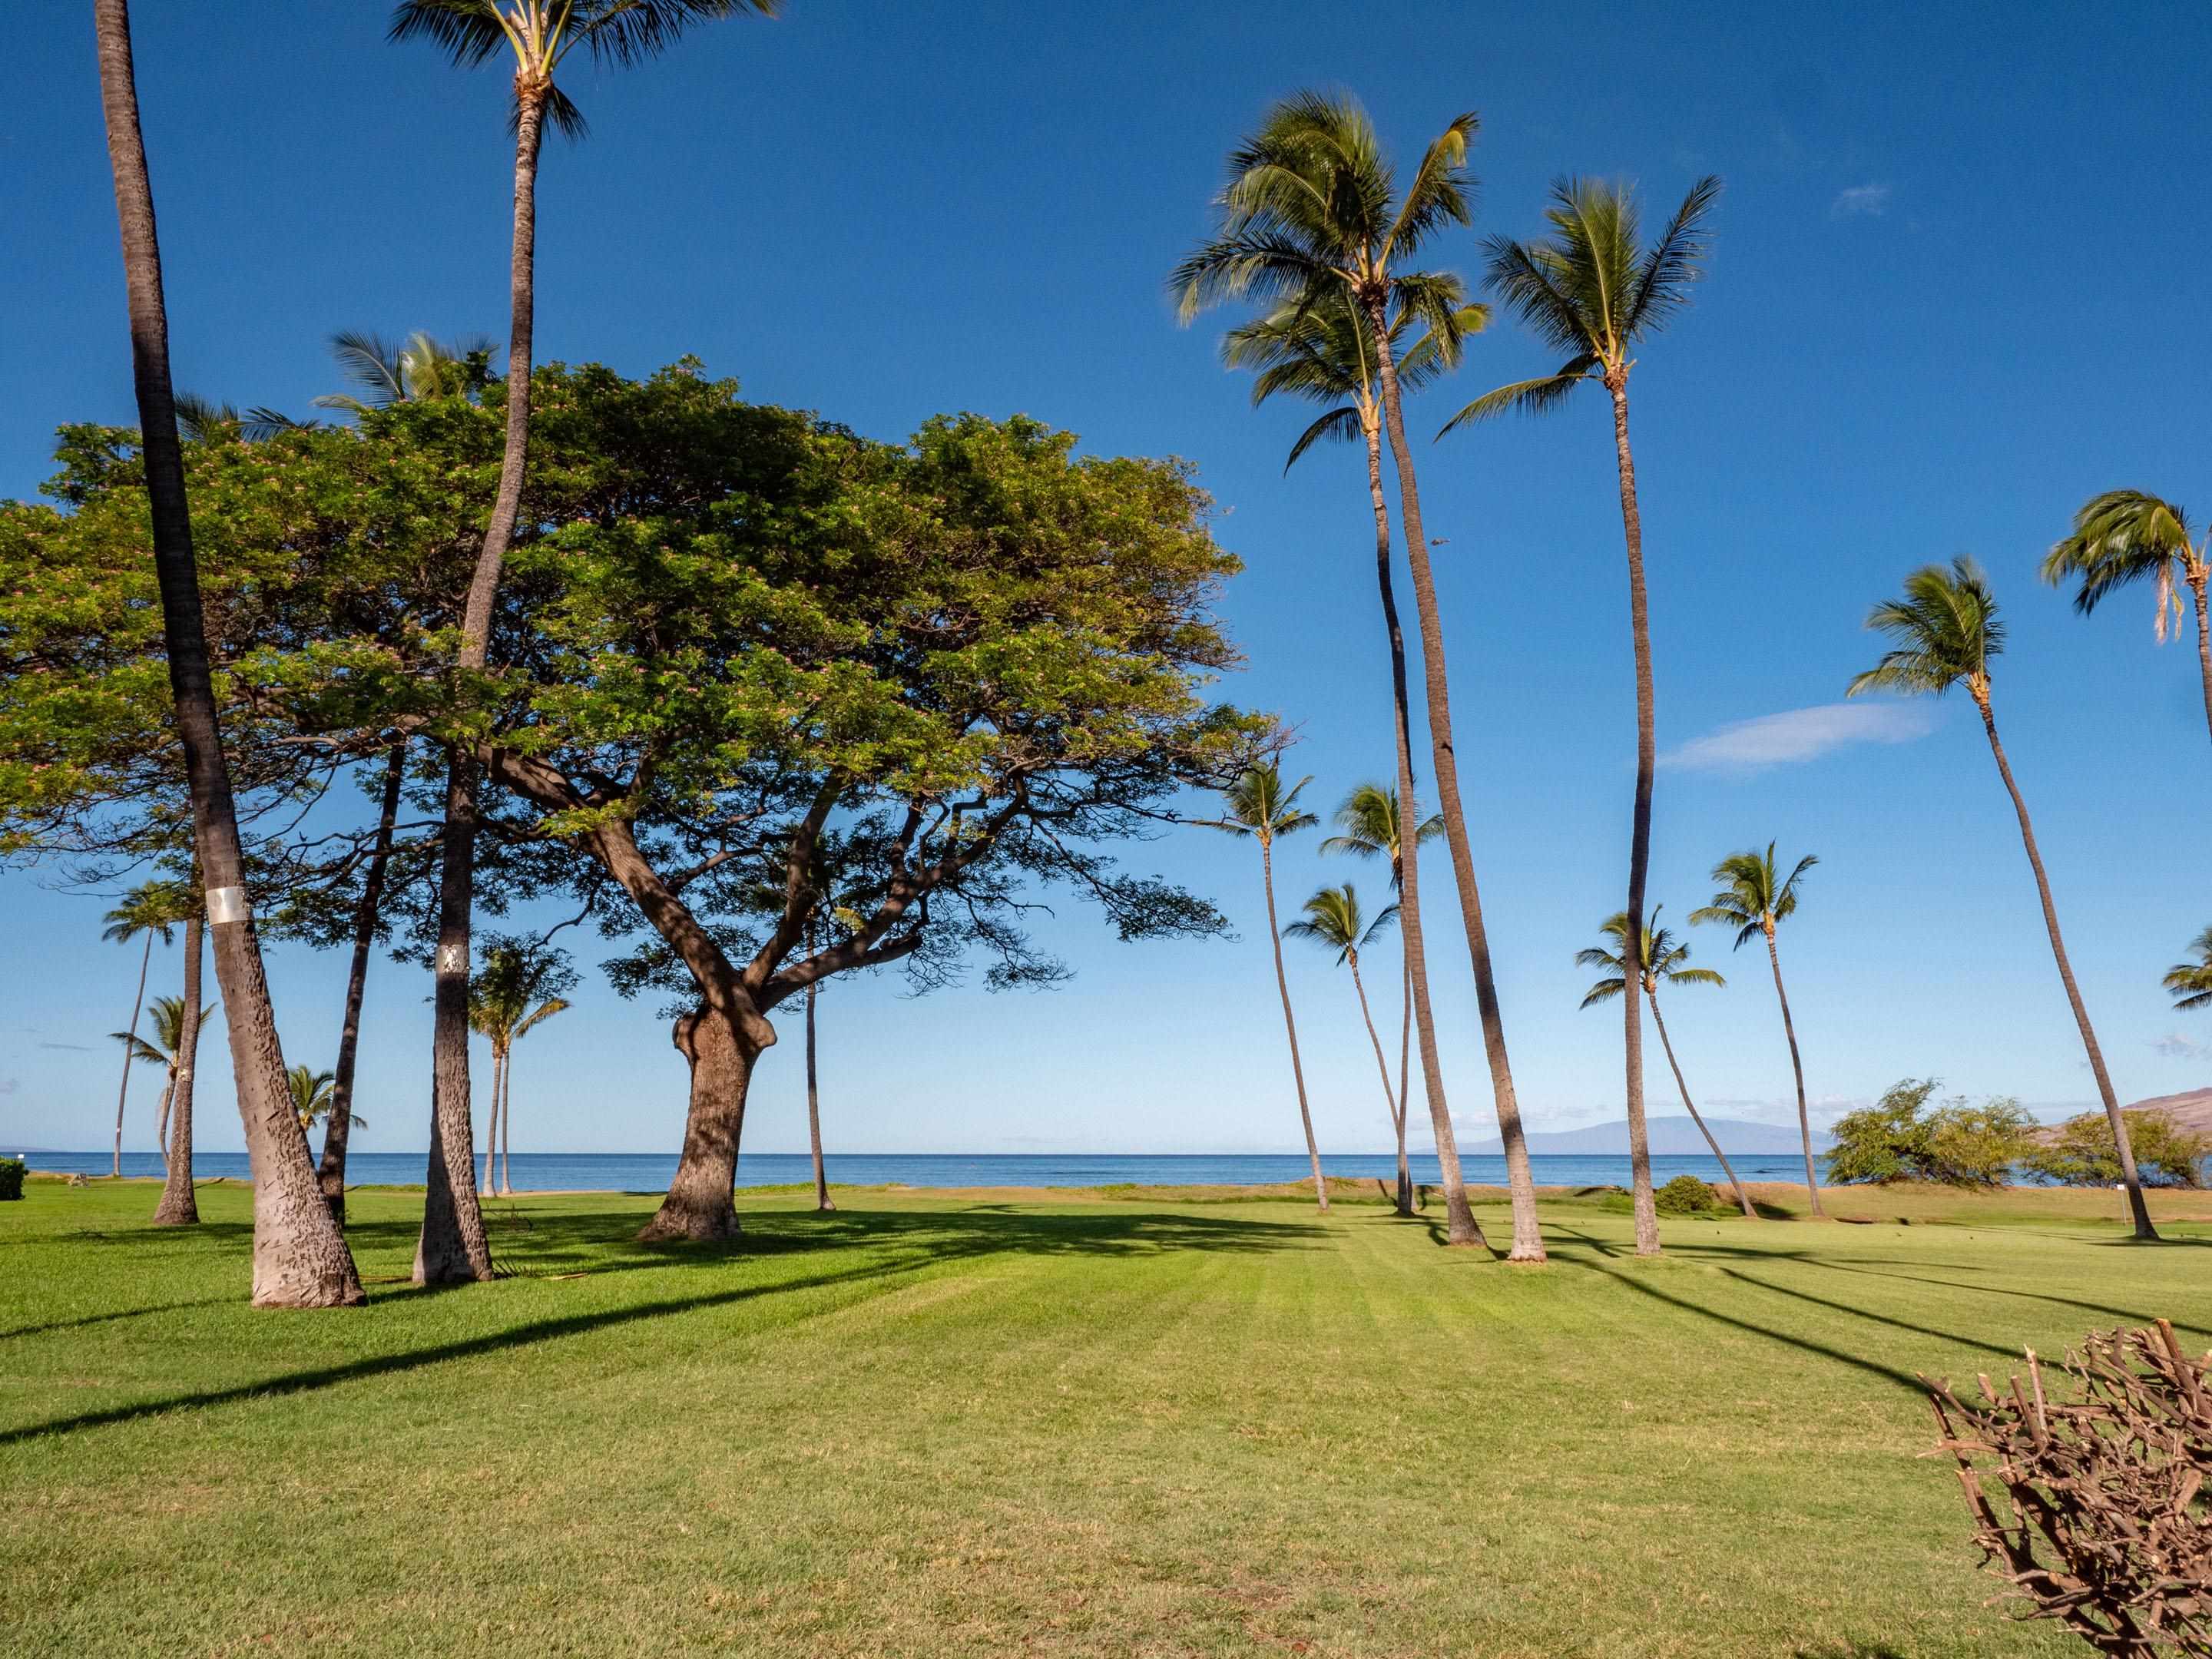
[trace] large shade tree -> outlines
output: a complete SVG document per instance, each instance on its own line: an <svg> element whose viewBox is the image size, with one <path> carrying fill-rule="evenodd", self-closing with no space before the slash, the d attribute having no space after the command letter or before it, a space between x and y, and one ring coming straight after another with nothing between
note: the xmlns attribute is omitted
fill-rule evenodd
<svg viewBox="0 0 2212 1659"><path fill-rule="evenodd" d="M1500 387L1468 404L1443 430L1514 408L1536 413L1555 407L1583 384L1600 384L1610 397L1626 558L1638 736L1626 915L1644 915L1656 764L1656 704L1641 518L1629 429L1628 385L1637 349L1685 304L1706 249L1708 218L1720 181L1709 176L1695 183L1660 236L1644 246L1637 203L1626 185L1585 179L1565 179L1553 186L1548 235L1529 243L1495 235L1486 241L1490 283L1504 304L1549 347L1567 357L1553 374ZM1637 928L1623 929L1626 1101L1632 1160L1635 1231L1638 1255L1660 1249L1646 1135L1640 1001L1644 984Z"/></svg>
<svg viewBox="0 0 2212 1659"><path fill-rule="evenodd" d="M586 130L582 114L559 82L562 70L579 51L604 66L627 67L665 51L691 27L713 19L775 10L775 0L399 0L389 26L393 40L427 40L461 67L510 62L514 150L505 430L499 484L486 520L463 614L455 664L463 673L484 668L490 647L494 604L520 517L531 431L537 180L545 125L576 138ZM491 1273L489 1246L475 1194L470 1105L468 981L479 802L476 757L466 743L451 744L441 865L441 926L435 960L432 1125L426 1208L414 1271L417 1283L479 1280Z"/></svg>
<svg viewBox="0 0 2212 1659"><path fill-rule="evenodd" d="M1978 710L1994 761L2015 812L2022 842L2034 879L2052 955L2115 1140L2137 1239L2155 1239L2124 1121L2098 1039L2068 957L2050 884L2027 806L2012 772L1994 720L1991 666L2005 644L2006 629L1986 576L1976 562L1962 554L1946 565L1925 565L1907 577L1901 598L1881 602L1869 614L1866 626L1894 641L1875 666L1854 678L1847 690L1851 696L1878 690L1938 696L1963 685Z"/></svg>
<svg viewBox="0 0 2212 1659"><path fill-rule="evenodd" d="M2069 534L2053 546L2040 568L2044 579L2054 585L2075 582L2074 606L2086 616L2119 588L2148 582L2154 589L2155 640L2165 642L2170 623L2178 633L2181 611L2179 587L2187 586L2194 604L2202 689L2208 726L2212 729L2212 613L2208 613L2208 582L2212 582L2212 538L2195 533L2182 507L2142 490L2118 489L2097 495L2078 509Z"/></svg>
<svg viewBox="0 0 2212 1659"><path fill-rule="evenodd" d="M1408 313L1446 350L1456 350L1465 298L1458 281L1418 271L1410 264L1423 245L1448 226L1470 222L1465 158L1479 118L1462 113L1429 144L1403 191L1366 112L1351 99L1304 91L1279 102L1231 156L1215 233L1178 265L1169 283L1186 321L1208 304L1244 298L1307 308L1347 302L1366 320L1381 413L1397 477L1401 520L1420 627L1431 751L1466 935L1511 1194L1514 1232L1510 1260L1536 1262L1545 1259L1531 1175L1466 821L1455 744L1443 630L1415 469L1407 439L1392 319ZM1447 1170L1456 1168L1455 1139L1437 1069L1426 1074L1431 1126ZM1457 1245L1485 1243L1462 1188L1447 1182L1448 1238ZM1410 949L1423 949L1417 860L1409 860L1402 909ZM1402 799L1415 799L1411 773L1402 769L1397 783Z"/></svg>
<svg viewBox="0 0 2212 1659"><path fill-rule="evenodd" d="M192 843L204 889L246 1144L254 1175L253 1300L259 1305L319 1306L358 1304L364 1296L350 1254L319 1194L305 1137L292 1112L259 945L243 884L243 855L202 620L193 538L173 398L158 234L140 119L127 0L94 0L94 15L103 109L121 234L150 543L159 587L169 689L191 805Z"/></svg>

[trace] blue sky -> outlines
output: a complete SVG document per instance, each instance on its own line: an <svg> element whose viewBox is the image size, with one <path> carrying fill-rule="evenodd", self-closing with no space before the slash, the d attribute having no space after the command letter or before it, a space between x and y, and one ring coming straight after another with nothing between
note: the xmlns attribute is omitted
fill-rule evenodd
<svg viewBox="0 0 2212 1659"><path fill-rule="evenodd" d="M1360 94L1405 161L1456 111L1480 111L1479 231L1534 232L1548 180L1568 170L1635 177L1659 216L1701 172L1726 179L1710 281L1635 371L1634 422L1650 571L1662 750L1652 890L1680 919L1722 853L1769 838L1823 859L1783 943L1812 1094L1831 1112L1910 1073L2052 1108L2093 1098L2003 794L1967 705L1835 709L1876 648L1860 621L1914 564L1970 550L1990 567L2014 631L1996 696L2123 1098L2212 1082L2212 1022L2171 1012L2157 976L2212 915L2201 871L2212 769L2189 650L2153 647L2148 593L2085 623L2033 574L2084 496L2130 483L2203 507L2208 369L2195 226L2212 139L2199 84L2212 19L2193 8L1495 5L890 6L792 0L783 20L720 24L623 78L574 77L594 136L549 148L540 204L539 352L640 373L689 351L760 398L806 406L887 438L940 410L1025 411L1079 432L1091 450L1188 457L1219 501L1218 536L1248 562L1224 607L1250 665L1225 691L1299 723L1317 806L1388 766L1388 716L1362 477L1351 451L1317 453L1282 477L1297 411L1255 411L1213 356L1225 314L1178 330L1160 279L1206 225L1223 155L1276 94L1313 83ZM501 76L381 43L383 7L359 0L140 7L138 55L180 385L298 410L334 380L322 343L332 328L501 330L509 171ZM1550 365L1528 337L1501 323L1413 416L1440 573L1472 825L1523 1105L1538 1127L1619 1115L1618 1022L1578 1010L1573 956L1623 887L1634 727L1619 521L1602 401L1425 445L1461 398ZM1194 830L1131 854L1219 900L1239 940L1123 947L1072 907L1048 927L1079 975L1051 994L904 998L896 980L837 985L823 1002L827 1133L852 1150L1276 1150L1297 1139L1249 849ZM31 492L64 420L132 420L119 271L87 15L36 7L12 25L15 91L0 111L0 495ZM0 875L10 1000L0 1024L0 1142L104 1145L132 961L98 939L99 900ZM517 1066L518 1141L544 1149L672 1149L684 1077L662 1024L588 975L575 1012L528 1039ZM1764 963L1713 933L1696 945L1731 985L1679 997L1669 1024L1701 1102L1734 1116L1782 1118L1790 1078ZM1319 952L1291 955L1323 1146L1370 1151L1388 1138L1347 983ZM374 1150L419 1147L428 1080L425 975L382 961L373 977L361 1094ZM282 951L274 970L288 1055L327 1064L336 1042L342 959ZM1439 950L1437 988L1454 1111L1478 1138L1492 1124L1463 957ZM762 1062L748 1145L804 1146L797 1030ZM1313 836L1280 859L1285 909L1322 879L1376 879L1317 859ZM204 1146L239 1145L219 1042L205 1071ZM1474 237L1455 234L1431 259L1475 274ZM126 1140L150 1146L151 1072Z"/></svg>

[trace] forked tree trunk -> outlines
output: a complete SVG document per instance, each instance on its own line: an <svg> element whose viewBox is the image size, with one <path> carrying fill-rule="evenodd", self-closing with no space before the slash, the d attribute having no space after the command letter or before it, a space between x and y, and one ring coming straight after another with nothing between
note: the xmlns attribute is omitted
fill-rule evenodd
<svg viewBox="0 0 2212 1659"><path fill-rule="evenodd" d="M1640 999L1644 969L1642 934L1649 860L1656 754L1656 704L1639 510L1628 428L1625 368L1607 378L1613 409L1620 496L1627 556L1638 728L1638 762L1632 817L1627 912L1630 925L1624 934L1625 1081L1637 1255L1653 1255L1661 1250L1651 1176L1645 1108Z"/></svg>
<svg viewBox="0 0 2212 1659"><path fill-rule="evenodd" d="M677 1021L672 1039L690 1066L690 1103L679 1166L661 1207L638 1236L641 1242L720 1242L736 1238L740 1231L732 1198L748 1091L754 1066L766 1044L751 1040L734 1019L706 1003Z"/></svg>
<svg viewBox="0 0 2212 1659"><path fill-rule="evenodd" d="M1347 957L1360 1011L1378 1066L1378 1074L1384 1091L1386 1108L1396 1135L1401 1152L1402 1176L1402 1150L1404 1143L1404 1116L1401 1099L1393 1094L1385 1054L1382 1048L1358 969L1357 953L1353 951Z"/></svg>
<svg viewBox="0 0 2212 1659"><path fill-rule="evenodd" d="M94 12L103 105L120 225L153 544L176 724L191 790L194 846L200 863L246 1139L254 1177L253 1301L257 1305L321 1306L359 1304L364 1297L352 1257L320 1197L305 1137L294 1111L255 929L244 890L241 850L210 674L171 381L158 240L136 94L127 0L95 0Z"/></svg>
<svg viewBox="0 0 2212 1659"><path fill-rule="evenodd" d="M188 918L185 929L184 1005L170 1091L167 1170L163 1191L152 1219L156 1225L189 1225L199 1223L192 1173L194 1078L201 1021L203 923L197 915Z"/></svg>
<svg viewBox="0 0 2212 1659"><path fill-rule="evenodd" d="M1302 1122L1316 1187L1319 1211L1326 1214L1330 1207L1328 1189L1320 1159L1304 1079L1301 1057L1281 949L1272 875L1272 843L1268 838L1261 839L1263 869L1263 881L1275 970L1285 1020Z"/></svg>
<svg viewBox="0 0 2212 1659"><path fill-rule="evenodd" d="M820 1127L817 1061L817 994L819 982L809 982L805 991L805 1060L810 1145L818 1212L829 1212L836 1209L827 1185ZM812 954L813 942L810 929L809 952Z"/></svg>
<svg viewBox="0 0 2212 1659"><path fill-rule="evenodd" d="M120 1178L120 1146L124 1127L128 1086L132 1067L137 1061L136 1029L143 1005L143 994L150 965L150 953L156 930L148 927L132 1013L127 1030L131 1040L125 1042L113 1145L112 1177Z"/></svg>
<svg viewBox="0 0 2212 1659"><path fill-rule="evenodd" d="M1413 1213L1413 1195L1407 1153L1406 1121L1409 1099L1408 1052L1412 1028L1419 1024L1424 1064L1425 1090L1446 1195L1449 1231L1455 1243L1483 1243L1468 1206L1440 1068L1428 985L1416 858L1418 838L1418 805L1413 792L1409 703L1402 628L1395 603L1389 514L1382 488L1380 431L1371 409L1364 419L1371 504L1375 520L1377 580L1389 647L1400 848L1396 866L1401 939L1405 966L1397 1146L1398 1175L1396 1208L1401 1217Z"/></svg>
<svg viewBox="0 0 2212 1659"><path fill-rule="evenodd" d="M2188 573L2185 578L2191 590L2197 627L2200 672L2208 728L2212 730L2212 616L2208 616L2208 573L2201 566Z"/></svg>
<svg viewBox="0 0 2212 1659"><path fill-rule="evenodd" d="M1404 433L1400 393L1384 305L1379 297L1365 305L1382 389L1383 412L1400 486L1401 522L1420 625L1432 758L1476 989L1479 1012L1507 1170L1513 1214L1513 1245L1508 1259L1521 1263L1546 1260L1528 1156L1505 1042L1497 987L1466 824L1454 744L1442 628L1413 462ZM1462 1190L1457 1212L1451 1214L1449 1236L1454 1243L1484 1243ZM1439 1119L1439 1155L1446 1152L1449 1121ZM1407 861L1409 890L1415 859L1409 846ZM1457 1164L1455 1142L1450 1142L1450 1164ZM1424 1067L1434 1062L1425 1042Z"/></svg>
<svg viewBox="0 0 2212 1659"><path fill-rule="evenodd" d="M1733 1170L1714 1134L1694 1106L1664 1024L1656 991L1650 997L1651 1011L1662 1042L1662 1048L1677 1084L1682 1103L1711 1149L1736 1194L1743 1214L1748 1218L1759 1218L1742 1182Z"/></svg>
<svg viewBox="0 0 2212 1659"><path fill-rule="evenodd" d="M1824 1215L1809 1124L1809 1117L1799 1048L1778 963L1778 952L1772 923L1769 921L1763 927L1787 1042L1792 1062L1810 1212L1816 1218Z"/></svg>
<svg viewBox="0 0 2212 1659"><path fill-rule="evenodd" d="M442 836L440 933L436 962L432 1140L423 1228L414 1272L416 1283L461 1282L490 1276L491 1261L474 1181L467 1007L478 781L474 757L457 744L449 753L447 813ZM484 666L500 575L518 517L527 459L534 323L534 195L544 110L544 89L519 89L511 264L511 318L508 349L505 441L499 487L467 598L459 661L464 671Z"/></svg>
<svg viewBox="0 0 2212 1659"><path fill-rule="evenodd" d="M2158 1236L2149 1216L2126 1124L2066 952L2045 870L2034 838L2029 816L2000 742L1986 691L1978 688L1974 694L1998 769L2015 810L2024 845L2033 873L2054 958L2114 1136L2136 1235L2138 1240L2156 1240Z"/></svg>
<svg viewBox="0 0 2212 1659"><path fill-rule="evenodd" d="M345 1223L344 1188L355 1090L362 1011L404 780L405 746L404 740L390 746L380 799L378 827L356 914L353 946L332 1088L319 1169L319 1185L337 1223L342 1229Z"/></svg>

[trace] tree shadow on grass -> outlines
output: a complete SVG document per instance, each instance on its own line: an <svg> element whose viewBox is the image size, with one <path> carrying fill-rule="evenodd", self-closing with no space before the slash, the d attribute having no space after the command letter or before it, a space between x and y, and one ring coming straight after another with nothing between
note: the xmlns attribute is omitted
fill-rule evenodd
<svg viewBox="0 0 2212 1659"><path fill-rule="evenodd" d="M540 1218L573 1238L571 1248L605 1264L586 1269L580 1278L647 1267L729 1270L761 1256L832 1249L867 1250L878 1258L845 1269L542 1319L470 1337L212 1389L100 1409L0 1432L0 1447L190 1409L296 1394L683 1314L790 1293L868 1285L890 1286L945 1263L1014 1255L1132 1258L1183 1250L1258 1252L1316 1247L1313 1226L1237 1218L1151 1213L1082 1215L840 1211L828 1216L754 1217L742 1248L645 1248L628 1243L635 1212L570 1213ZM413 1223L368 1223L349 1231L357 1234L397 1229L412 1240ZM611 1245L643 1258L604 1261ZM621 1224L620 1244L608 1237L611 1220ZM410 1285L401 1296L423 1294Z"/></svg>

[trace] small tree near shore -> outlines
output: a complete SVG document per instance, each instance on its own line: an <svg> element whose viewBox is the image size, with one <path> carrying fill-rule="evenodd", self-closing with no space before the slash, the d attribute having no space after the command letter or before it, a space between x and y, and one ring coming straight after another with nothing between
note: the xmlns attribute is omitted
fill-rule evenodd
<svg viewBox="0 0 2212 1659"><path fill-rule="evenodd" d="M2049 1182L2075 1187L2112 1187L2122 1184L2123 1173L2112 1127L2100 1111L2075 1116L2050 1133L2027 1153L2022 1164L2028 1171ZM2160 1110L2136 1109L2123 1113L2140 1177L2144 1185L2197 1188L2206 1186L2206 1161L2212 1157L2212 1138L2190 1130Z"/></svg>
<svg viewBox="0 0 2212 1659"><path fill-rule="evenodd" d="M1920 1181L1963 1187L1991 1187L2002 1184L2012 1169L2028 1157L2033 1121L2014 1100L1995 1098L1973 1105L1960 1096L1930 1109L1928 1104L1939 1080L1906 1079L1893 1085L1875 1105L1846 1115L1832 1127L1835 1143L1828 1159L1828 1179L1838 1183Z"/></svg>

